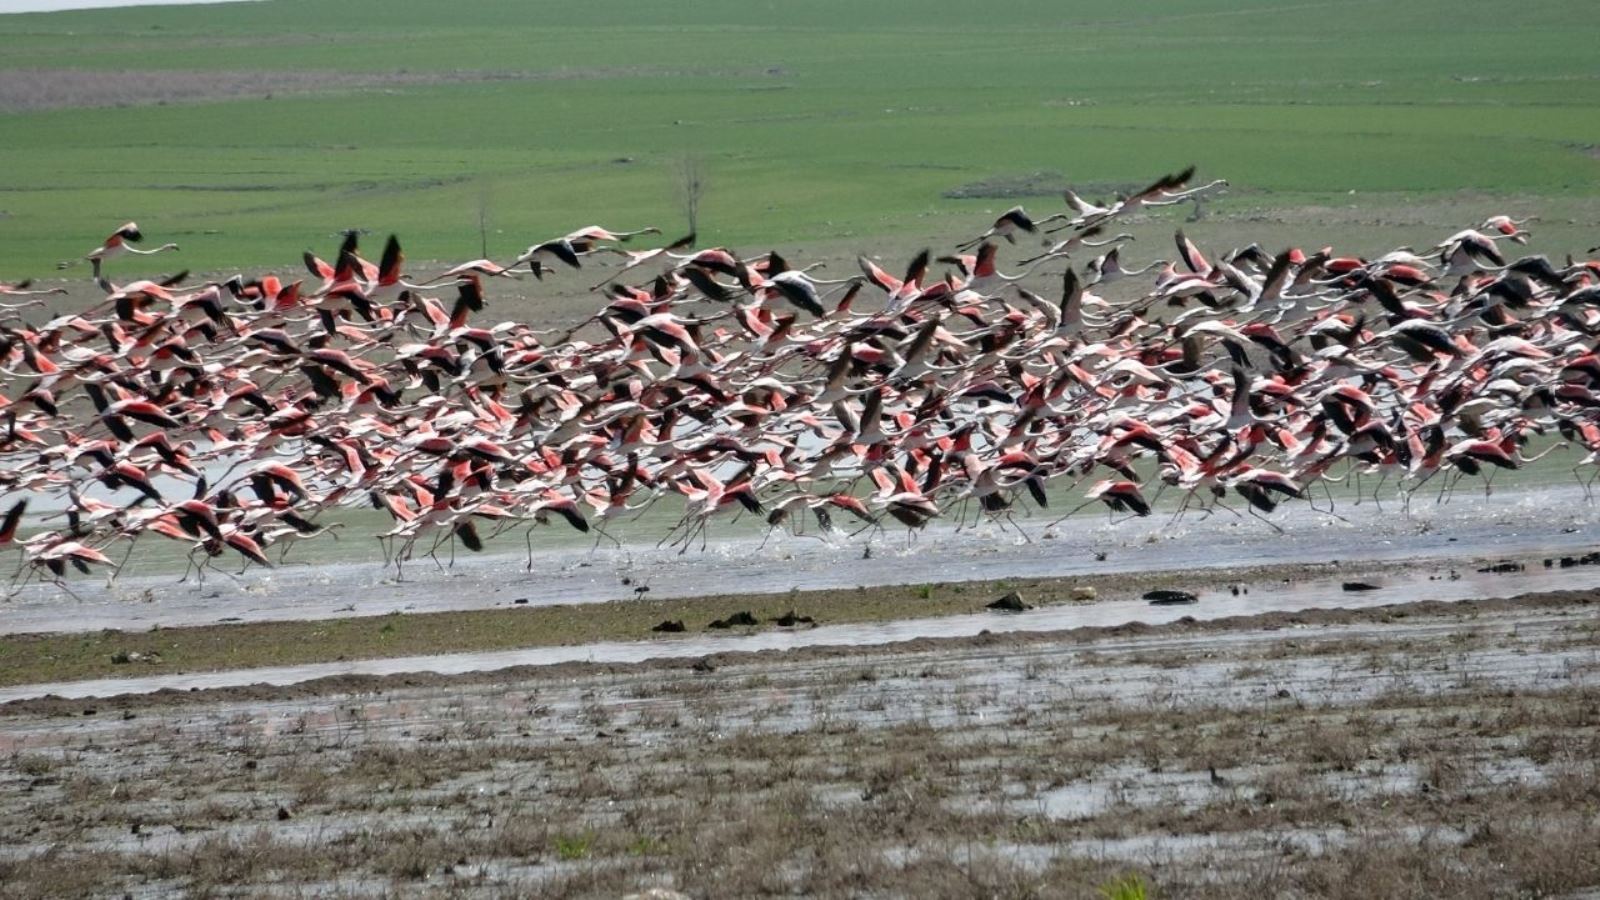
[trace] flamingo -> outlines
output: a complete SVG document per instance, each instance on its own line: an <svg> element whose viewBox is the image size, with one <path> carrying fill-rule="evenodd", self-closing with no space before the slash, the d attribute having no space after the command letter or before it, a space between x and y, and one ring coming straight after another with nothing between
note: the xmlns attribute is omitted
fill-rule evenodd
<svg viewBox="0 0 1600 900"><path fill-rule="evenodd" d="M1308 499L1331 482L1378 472L1374 498L1395 482L1405 503L1427 478L1445 472L1440 503L1463 477L1532 463L1521 443L1554 427L1592 452L1600 435L1600 264L1500 257L1495 243L1521 235L1522 221L1495 216L1421 254L1407 247L1369 256L1291 248L1273 256L1256 244L1213 254L1180 230L1173 259L1125 269L1116 245L1083 268L1063 267L1058 300L1025 288L1043 259L1003 272L1004 238L1028 233L1015 216L995 221L969 252L939 258L956 270L929 277L930 251L920 252L898 278L863 254L858 277L829 281L773 252L745 258L722 246L688 252L693 238L634 252L616 246L638 234L588 226L530 248L535 274L603 253L621 257L620 275L655 264L648 284L600 283L591 336L485 319L494 287L518 273L487 259L442 264L439 279L408 282L398 236L375 265L358 255L358 232L346 232L332 265L305 253L303 282L268 273L181 287L182 277L102 284L103 301L36 325L12 310L0 324L0 483L9 498L0 543L21 553L17 579L122 565L96 559L116 542L154 533L185 547L197 575L234 556L248 569L304 540L338 536L317 520L328 509L370 501L390 513L382 545L398 576L419 544L438 565L444 544L479 551L505 532L523 527L531 570L535 529L554 520L622 545L607 529L670 495L685 499L685 513L663 539L685 552L718 516L753 513L802 535L807 509L828 536L841 511L874 532L900 524L910 539L938 518L967 529L967 506L1010 531L1032 507L1047 508L1050 484L1082 484L1101 465L1116 473L1091 485L1079 507L1104 503L1110 515L1146 516L1167 486L1186 494L1174 522L1193 506L1263 519L1287 499ZM1077 251L1126 215L1196 196L1186 170L1106 207L1081 204L1052 252ZM59 501L68 526L18 539L29 499ZM886 296L881 312L854 305L874 287ZM1128 296L1114 305L1091 291L1103 283ZM94 484L113 492L110 502L87 495Z"/></svg>
<svg viewBox="0 0 1600 900"><path fill-rule="evenodd" d="M81 259L91 262L93 278L98 279L102 276L102 265L104 261L126 254L145 255L153 255L180 248L176 243L167 243L155 248L146 250L132 245L143 241L143 233L135 222L130 221L121 226L103 241L101 245L88 253ZM58 263L58 268L65 269L75 265L79 260Z"/></svg>

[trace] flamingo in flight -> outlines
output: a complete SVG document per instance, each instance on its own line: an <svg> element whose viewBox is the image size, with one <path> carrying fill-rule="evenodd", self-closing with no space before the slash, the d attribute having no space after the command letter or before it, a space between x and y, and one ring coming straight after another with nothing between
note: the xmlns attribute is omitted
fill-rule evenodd
<svg viewBox="0 0 1600 900"><path fill-rule="evenodd" d="M448 569L457 551L482 552L503 533L522 530L532 569L535 536L550 522L624 546L608 529L670 497L685 506L662 546L704 548L717 518L759 515L771 540L804 533L807 510L831 541L841 512L872 536L902 526L909 540L941 519L964 531L980 521L1028 539L1018 520L1067 489L1116 516L1152 517L1167 486L1182 498L1171 518L1222 511L1278 529L1290 504L1332 515L1330 484L1371 475L1406 499L1442 472L1441 504L1461 481L1528 465L1566 440L1586 450L1574 477L1587 478L1600 438L1600 260L1505 259L1496 246L1521 243L1523 219L1494 216L1420 253L1404 247L1368 257L1326 249L1210 248L1178 229L1173 260L1125 268L1114 232L1131 217L1199 196L1186 169L1104 207L1070 198L1065 237L1029 260L1014 238L1045 230L1018 208L987 224L934 276L932 251L917 253L900 275L862 253L855 276L825 280L776 251L750 256L723 246L693 250L694 236L638 251L620 245L645 234L588 226L533 245L510 266L483 259L443 263L439 278L409 281L398 236L390 236L376 264L360 257L357 230L346 232L331 263L305 253L303 281L270 272L183 287L184 275L113 284L97 263L137 249L132 222L92 256L103 298L42 322L9 308L0 327L0 546L20 557L12 585L122 568L109 551L153 534L182 548L200 579L226 560L260 568L298 542L338 536L320 517L334 509L371 504L389 515L382 548L397 572L417 553ZM569 330L486 318L495 291L527 266L548 285L597 254L622 260ZM21 537L26 512L46 499L63 509ZM1084 268L1063 255L1110 242ZM41 297L25 283L0 289L33 303ZM882 308L857 306L881 293Z"/></svg>

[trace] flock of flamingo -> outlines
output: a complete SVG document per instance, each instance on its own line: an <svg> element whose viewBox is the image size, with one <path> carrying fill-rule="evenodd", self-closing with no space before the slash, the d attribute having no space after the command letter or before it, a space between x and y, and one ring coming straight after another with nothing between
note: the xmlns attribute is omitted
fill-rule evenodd
<svg viewBox="0 0 1600 900"><path fill-rule="evenodd" d="M0 549L21 555L12 586L123 565L141 539L178 542L199 571L227 556L268 567L270 551L331 532L318 518L334 507L371 504L393 520L379 538L398 574L408 558L522 529L533 567L532 533L552 521L606 538L608 525L664 497L680 498L684 514L662 541L686 550L718 515L749 513L796 534L849 517L861 529L988 516L1007 528L1017 507L1048 507L1050 482L1086 484L1083 502L1145 517L1160 489L1181 492L1183 511L1267 514L1291 499L1313 504L1312 486L1365 473L1397 482L1404 497L1441 472L1441 485L1522 465L1530 437L1556 431L1600 462L1600 260L1506 259L1502 242L1525 243L1524 223L1499 215L1423 250L1401 249L1373 259L1291 248L1274 255L1254 245L1209 258L1179 230L1173 259L1129 269L1113 226L1144 209L1180 203L1222 183L1190 188L1191 168L1102 207L1067 192L1067 211L1036 219L1014 207L949 255L919 254L899 276L862 257L857 278L823 281L775 253L743 258L723 248L693 250L694 236L645 251L623 249L634 233L590 227L534 245L506 264L477 259L422 278L408 272L394 237L374 265L350 232L331 264L306 253L307 276L234 278L183 288L185 276L115 283L108 276L118 256L146 251L132 222L86 256L105 298L85 310L40 321L44 292L0 284L0 509ZM573 330L540 331L516 322L480 323L490 285L501 279L561 277L614 255L592 316ZM1021 240L1043 248L1004 274L996 256ZM30 536L20 534L29 500L52 499ZM1043 297L1019 283L1027 275L1061 289ZM1096 293L1127 278L1117 302Z"/></svg>

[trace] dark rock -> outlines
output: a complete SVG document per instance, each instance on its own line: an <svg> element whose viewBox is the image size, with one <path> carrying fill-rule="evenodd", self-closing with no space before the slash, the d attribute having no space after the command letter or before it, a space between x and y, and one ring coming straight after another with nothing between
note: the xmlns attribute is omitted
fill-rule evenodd
<svg viewBox="0 0 1600 900"><path fill-rule="evenodd" d="M1524 571L1525 568L1523 564L1511 561L1502 561L1478 569L1478 573L1506 574Z"/></svg>
<svg viewBox="0 0 1600 900"><path fill-rule="evenodd" d="M988 604L987 608L992 610L1018 612L1033 609L1031 605L1025 602L1019 592L1011 591L1000 598Z"/></svg>
<svg viewBox="0 0 1600 900"><path fill-rule="evenodd" d="M748 611L740 611L726 618L713 621L707 626L714 629L726 629L738 626L755 626L759 624L758 620Z"/></svg>
<svg viewBox="0 0 1600 900"><path fill-rule="evenodd" d="M1380 586L1365 582L1343 582L1342 589L1347 592L1362 592L1379 590Z"/></svg>
<svg viewBox="0 0 1600 900"><path fill-rule="evenodd" d="M782 627L791 627L802 624L809 625L815 624L815 620L811 617L798 615L795 611L792 610L775 619L776 624Z"/></svg>
<svg viewBox="0 0 1600 900"><path fill-rule="evenodd" d="M530 602L528 598L519 598L513 601L513 605L526 605Z"/></svg>
<svg viewBox="0 0 1600 900"><path fill-rule="evenodd" d="M292 818L294 814L286 806L280 805L277 809L276 817L278 821L286 821Z"/></svg>
<svg viewBox="0 0 1600 900"><path fill-rule="evenodd" d="M681 620L666 620L652 627L651 631L658 633L681 633L686 631L685 623Z"/></svg>
<svg viewBox="0 0 1600 900"><path fill-rule="evenodd" d="M1143 595L1143 599L1147 601L1152 605L1184 605L1198 603L1198 597L1194 594L1186 591L1167 589L1150 590Z"/></svg>

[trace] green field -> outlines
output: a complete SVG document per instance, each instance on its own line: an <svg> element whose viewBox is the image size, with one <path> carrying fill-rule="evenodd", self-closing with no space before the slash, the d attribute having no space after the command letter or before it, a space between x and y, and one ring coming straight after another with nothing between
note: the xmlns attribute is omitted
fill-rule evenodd
<svg viewBox="0 0 1600 900"><path fill-rule="evenodd" d="M1262 211L1358 205L1393 220L1419 205L1463 203L1462 217L1509 209L1555 211L1559 234L1590 247L1600 188L1600 25L1589 3L1569 0L1477 5L1441 0L1299 3L1276 0L1026 0L1011 3L694 0L563 4L509 0L273 0L225 5L0 16L0 104L0 218L0 277L53 275L55 261L83 254L123 220L136 217L152 240L182 243L182 265L203 270L292 265L302 248L333 244L341 227L401 232L413 259L461 259L479 255L481 212L494 257L583 224L683 226L676 190L683 159L699 158L709 184L702 208L703 243L871 244L879 238L959 235L1017 198L944 196L979 182L1033 183L1043 195L1019 198L1035 210L1058 211L1053 185L1069 182L1102 194L1192 162L1234 187L1207 212L1222 219L1273 221ZM74 90L48 91L55 70L72 70Z"/></svg>

